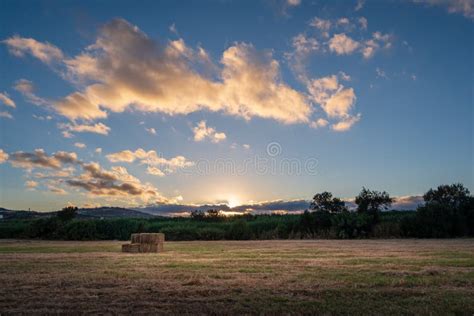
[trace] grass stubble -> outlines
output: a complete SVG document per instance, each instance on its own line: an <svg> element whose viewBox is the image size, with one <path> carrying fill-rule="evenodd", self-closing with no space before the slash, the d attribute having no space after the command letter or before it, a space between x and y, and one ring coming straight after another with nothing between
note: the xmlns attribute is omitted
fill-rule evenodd
<svg viewBox="0 0 474 316"><path fill-rule="evenodd" d="M142 313L179 314L357 314L386 315L393 314L442 315L453 314L474 315L474 239L438 240L395 240L234 241L165 242L165 252L158 254L127 254L119 252L122 242L109 241L89 242L34 241L0 240L0 314L83 313L118 314Z"/></svg>

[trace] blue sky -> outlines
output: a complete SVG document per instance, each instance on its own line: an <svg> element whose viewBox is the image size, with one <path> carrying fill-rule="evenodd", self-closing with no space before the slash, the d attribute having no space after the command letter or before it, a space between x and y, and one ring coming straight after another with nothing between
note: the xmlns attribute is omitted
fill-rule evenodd
<svg viewBox="0 0 474 316"><path fill-rule="evenodd" d="M15 209L53 210L70 203L81 206L100 205L198 204L222 202L231 206L278 200L309 199L315 193L327 190L343 198L354 197L363 186L388 192L394 196L416 196L439 184L461 182L473 192L473 35L474 5L471 0L357 1L142 1L138 4L126 1L2 1L0 13L0 114L0 206Z"/></svg>

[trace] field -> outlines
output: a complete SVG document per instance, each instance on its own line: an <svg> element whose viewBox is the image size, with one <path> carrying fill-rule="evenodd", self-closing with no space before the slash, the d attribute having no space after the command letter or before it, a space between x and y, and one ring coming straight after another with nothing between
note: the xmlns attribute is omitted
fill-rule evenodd
<svg viewBox="0 0 474 316"><path fill-rule="evenodd" d="M474 311L474 239L450 240L324 240L302 241L264 241L166 242L164 254L124 254L120 252L121 242L76 242L0 240L0 314L21 313L85 313L119 314L136 312L170 314L297 314L305 313L344 314L459 314L472 315Z"/></svg>

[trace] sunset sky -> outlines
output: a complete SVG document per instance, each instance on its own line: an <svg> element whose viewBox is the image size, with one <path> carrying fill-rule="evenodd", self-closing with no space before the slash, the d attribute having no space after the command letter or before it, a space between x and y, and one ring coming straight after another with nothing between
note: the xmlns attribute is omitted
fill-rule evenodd
<svg viewBox="0 0 474 316"><path fill-rule="evenodd" d="M390 192L410 204L433 186L460 182L474 192L473 127L474 56L473 49L474 4L472 0L328 1L305 0L233 1L4 1L0 5L0 207L12 209L56 210L70 203L79 206L142 206L146 205L224 203L230 206L278 201L283 207L287 201L310 199L314 193L328 190L340 198L351 199L364 187Z"/></svg>

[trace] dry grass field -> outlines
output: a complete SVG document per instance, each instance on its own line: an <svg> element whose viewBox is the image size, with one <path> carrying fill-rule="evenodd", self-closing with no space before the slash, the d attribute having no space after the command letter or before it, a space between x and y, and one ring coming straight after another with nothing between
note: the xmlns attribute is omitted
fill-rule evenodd
<svg viewBox="0 0 474 316"><path fill-rule="evenodd" d="M75 313L126 314L130 313L191 314L387 314L459 314L472 315L474 311L474 240L470 239L453 240L354 240L203 242L165 242L165 252L160 254L125 254L120 252L121 242L92 242L0 241L0 314L23 313Z"/></svg>

